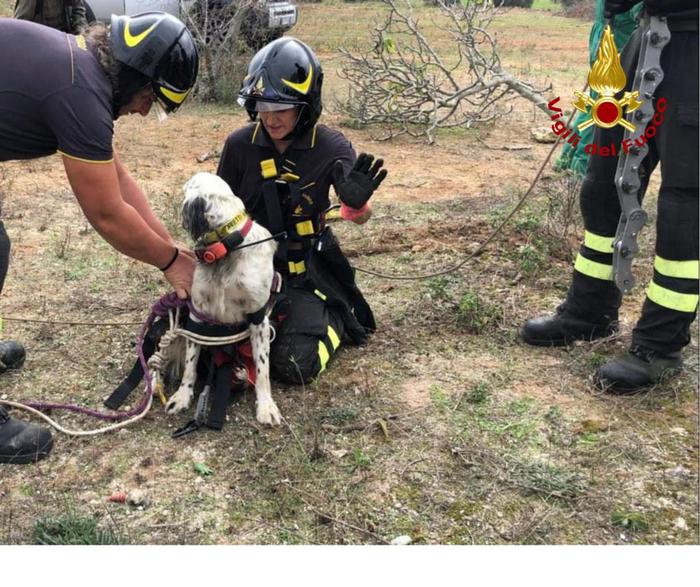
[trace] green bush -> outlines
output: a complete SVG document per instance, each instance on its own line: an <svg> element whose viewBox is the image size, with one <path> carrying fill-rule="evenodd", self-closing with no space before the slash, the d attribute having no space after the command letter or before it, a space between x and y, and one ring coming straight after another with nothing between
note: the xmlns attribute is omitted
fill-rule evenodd
<svg viewBox="0 0 700 587"><path fill-rule="evenodd" d="M457 318L459 323L467 328L468 331L474 334L480 334L490 327L495 327L502 318L502 311L500 307L489 303L479 296L476 292L469 290L463 294L459 302L457 310Z"/></svg>

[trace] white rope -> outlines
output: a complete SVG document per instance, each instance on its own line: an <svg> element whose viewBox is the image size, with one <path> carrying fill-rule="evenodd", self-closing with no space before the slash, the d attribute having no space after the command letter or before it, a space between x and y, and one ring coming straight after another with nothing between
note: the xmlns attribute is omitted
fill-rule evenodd
<svg viewBox="0 0 700 587"><path fill-rule="evenodd" d="M172 342L180 336L203 346L218 346L240 342L249 337L248 329L240 333L225 337L213 337L196 334L176 326L179 322L180 307L173 311L169 309L169 329L162 336L159 342L158 349L148 360L148 366L152 372L151 389L155 392L159 384L158 379L165 367L168 356L168 350ZM148 399L147 405L142 412L129 419L100 428L89 430L74 430L63 427L59 423L37 409L22 403L0 399L0 404L27 411L41 418L58 431L67 435L76 437L87 436L92 436L120 429L140 420L145 417L152 407L153 392ZM271 324L271 342L276 336L276 331Z"/></svg>
<svg viewBox="0 0 700 587"><path fill-rule="evenodd" d="M27 411L43 419L58 431L70 436L92 436L116 430L131 424L143 418L150 410L152 403L152 394L143 412L127 420L120 422L101 428L90 430L73 430L65 428L51 418L40 411L34 408L21 403L7 400L0 400L0 404L9 406Z"/></svg>

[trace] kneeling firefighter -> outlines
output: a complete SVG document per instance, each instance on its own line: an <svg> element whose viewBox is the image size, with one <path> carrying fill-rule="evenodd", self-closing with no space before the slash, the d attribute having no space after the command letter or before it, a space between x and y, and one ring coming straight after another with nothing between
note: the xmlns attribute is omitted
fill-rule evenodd
<svg viewBox="0 0 700 587"><path fill-rule="evenodd" d="M245 107L253 123L232 133L226 140L217 172L243 201L254 219L269 229L279 242L274 265L283 276L285 286L272 314L277 336L271 346L271 374L276 379L292 383L307 382L324 371L330 358L342 344L362 344L376 327L372 312L355 282L354 273L330 227L326 226L326 212L331 206L329 190L332 184L341 202L340 216L361 225L371 217L370 198L387 174L382 161L364 153L357 157L350 143L342 133L317 123L322 111L323 72L317 57L307 45L291 37L284 37L268 44L253 57L239 94L239 104Z"/></svg>

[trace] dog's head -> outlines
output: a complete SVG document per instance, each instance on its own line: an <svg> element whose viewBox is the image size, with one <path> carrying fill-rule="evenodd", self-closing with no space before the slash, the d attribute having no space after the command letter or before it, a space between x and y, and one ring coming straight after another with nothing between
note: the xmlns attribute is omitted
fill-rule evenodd
<svg viewBox="0 0 700 587"><path fill-rule="evenodd" d="M184 186L184 197L182 209L182 224L195 242L208 232L220 227L245 210L243 202L235 196L226 182L216 175L205 172L201 172L194 175Z"/></svg>

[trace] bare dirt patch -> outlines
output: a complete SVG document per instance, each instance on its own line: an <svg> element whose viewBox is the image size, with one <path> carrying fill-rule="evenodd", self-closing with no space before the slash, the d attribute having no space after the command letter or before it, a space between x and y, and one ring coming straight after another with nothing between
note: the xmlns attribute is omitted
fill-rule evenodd
<svg viewBox="0 0 700 587"><path fill-rule="evenodd" d="M575 243L553 243L544 236L541 191L536 202L488 250L454 274L420 281L397 282L359 273L359 282L375 310L379 329L366 346L342 351L319 381L306 387L272 387L288 425L270 430L256 424L251 393L234 398L224 432L203 432L175 442L169 435L185 418L167 418L158 404L144 421L122 432L82 440L59 436L52 457L32 467L3 468L0 477L0 543L32 542L35 520L71 511L91 517L131 543L384 543L406 533L417 543L698 543L697 341L687 351L686 374L634 398L610 398L595 391L589 376L606 359L625 350L644 295L641 286L624 302L622 335L612 341L563 349L533 349L518 342L517 329L525 318L552 310L565 294ZM394 274L415 275L450 266L475 249L526 186L548 147L529 140L529 127L546 125L548 119L516 101L514 115L494 126L440 135L437 147L406 139L378 143L370 131L343 129L357 149L383 156L391 173L374 200L375 217L363 228L341 224L334 227L355 265ZM118 255L88 227L66 183L60 161L54 158L0 166L0 188L5 198L3 216L14 245L11 269L0 303L4 317L135 323L144 320L150 304L167 289L158 271ZM38 398L97 406L131 365L136 324L117 327L40 324L7 319L4 336L24 340L30 354L23 370L2 376L0 394L13 399ZM124 162L147 191L158 214L178 235L182 183L198 170L215 171L217 156L196 161L220 149L227 134L247 121L237 107L188 105L162 125L133 116L118 123L117 145ZM568 93L584 82L588 26L544 13L516 9L497 23L507 63L514 71L552 80L556 96ZM377 3L302 5L303 20L294 34L321 48L330 94L338 90L335 49L347 27L328 26L377 11ZM653 230L646 231L639 281L650 275ZM139 504L107 501L116 490L143 497ZM94 422L66 416L70 425L90 427ZM333 127L344 121L338 112L323 117ZM513 152L499 149L515 143L531 147Z"/></svg>

